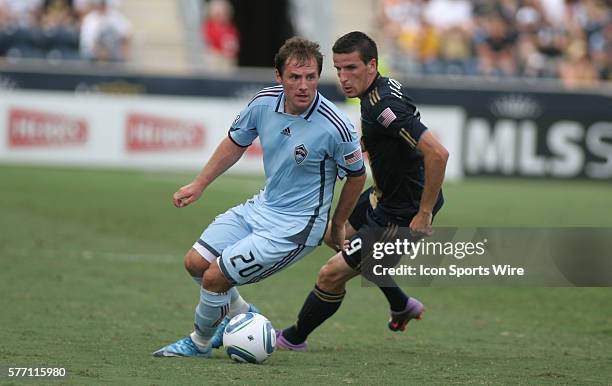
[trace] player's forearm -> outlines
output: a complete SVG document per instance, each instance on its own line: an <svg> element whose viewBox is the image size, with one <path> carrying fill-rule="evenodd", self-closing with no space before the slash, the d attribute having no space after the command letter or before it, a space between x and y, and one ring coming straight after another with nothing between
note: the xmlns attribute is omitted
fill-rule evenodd
<svg viewBox="0 0 612 386"><path fill-rule="evenodd" d="M444 179L446 165L449 155L445 148L440 146L441 148L425 153L424 156L425 182L419 210L428 214L432 214L436 202Z"/></svg>
<svg viewBox="0 0 612 386"><path fill-rule="evenodd" d="M366 179L366 175L365 172L362 176L348 177L342 189L338 203L332 219L332 223L337 226L344 226L354 208L364 186Z"/></svg>
<svg viewBox="0 0 612 386"><path fill-rule="evenodd" d="M238 146L226 137L218 146L210 159L196 178L194 182L198 184L203 190L220 175L222 174L239 160L247 148Z"/></svg>

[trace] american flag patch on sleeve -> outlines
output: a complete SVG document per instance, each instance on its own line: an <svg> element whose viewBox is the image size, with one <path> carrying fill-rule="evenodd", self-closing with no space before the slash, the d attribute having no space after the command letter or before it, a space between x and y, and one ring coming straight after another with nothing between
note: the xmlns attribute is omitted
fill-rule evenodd
<svg viewBox="0 0 612 386"><path fill-rule="evenodd" d="M358 149L348 154L344 155L344 160L346 165L350 165L355 163L362 159L362 154L361 149Z"/></svg>
<svg viewBox="0 0 612 386"><path fill-rule="evenodd" d="M386 128L388 128L391 123L397 118L395 114L393 112L390 107L386 107L382 112L377 118L377 121Z"/></svg>

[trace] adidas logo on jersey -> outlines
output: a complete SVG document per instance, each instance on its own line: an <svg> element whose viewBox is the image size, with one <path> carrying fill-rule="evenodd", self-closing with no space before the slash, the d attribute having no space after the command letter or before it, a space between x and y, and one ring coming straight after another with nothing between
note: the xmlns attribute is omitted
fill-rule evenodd
<svg viewBox="0 0 612 386"><path fill-rule="evenodd" d="M281 134L288 136L291 136L291 132L289 127L285 128L285 129L281 131Z"/></svg>

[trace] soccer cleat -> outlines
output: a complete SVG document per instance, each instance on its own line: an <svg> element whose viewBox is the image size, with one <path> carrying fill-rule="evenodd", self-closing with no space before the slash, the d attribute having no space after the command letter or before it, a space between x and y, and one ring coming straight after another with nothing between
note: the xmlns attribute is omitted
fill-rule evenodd
<svg viewBox="0 0 612 386"><path fill-rule="evenodd" d="M218 326L210 341L212 348L216 349L220 348L223 344L223 334L226 326L230 319L229 317L225 317L221 323ZM247 312L261 313L253 304L249 304L249 308Z"/></svg>
<svg viewBox="0 0 612 386"><path fill-rule="evenodd" d="M283 335L281 330L276 330L276 348L286 350L292 351L303 352L307 351L308 346L307 341L305 341L299 344L294 344L288 341Z"/></svg>
<svg viewBox="0 0 612 386"><path fill-rule="evenodd" d="M420 320L425 309L421 302L414 298L409 298L407 302L404 310L397 312L391 311L391 316L389 320L388 327L391 331L404 331L407 325L410 320L415 319Z"/></svg>
<svg viewBox="0 0 612 386"><path fill-rule="evenodd" d="M152 355L155 357L206 357L204 358L210 357L212 353L212 349L208 348L206 351L202 351L196 347L190 336L188 336L182 339L181 339L174 343L164 347L156 351Z"/></svg>

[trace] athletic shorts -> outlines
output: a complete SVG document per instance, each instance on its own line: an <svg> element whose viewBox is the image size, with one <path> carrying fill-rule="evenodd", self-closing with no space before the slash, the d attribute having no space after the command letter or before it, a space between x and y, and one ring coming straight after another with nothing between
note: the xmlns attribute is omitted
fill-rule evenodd
<svg viewBox="0 0 612 386"><path fill-rule="evenodd" d="M348 220L353 229L357 230L367 223L367 215L368 211L372 209L371 202L371 197L370 197L373 192L373 187L371 187L362 192Z"/></svg>
<svg viewBox="0 0 612 386"><path fill-rule="evenodd" d="M384 212L378 208L369 210L366 214L367 221L359 228L354 236L350 240L349 247L343 250L342 254L345 261L349 266L358 272L365 278L379 286L391 286L395 284L391 281L388 282L388 277L373 274L374 267L378 265L387 268L395 267L399 262L404 254L384 253L383 257L379 259L376 258L374 248L376 243L395 243L397 239L402 243L405 239L409 242L419 239L410 234L408 224L404 224L400 225L394 222L389 221Z"/></svg>
<svg viewBox="0 0 612 386"><path fill-rule="evenodd" d="M211 262L217 259L220 268L227 279L234 285L250 284L261 280L293 264L312 251L316 247L297 244L284 239L274 240L255 235L253 230L244 217L243 210L243 205L239 205L218 216L204 231L193 247L202 257Z"/></svg>

